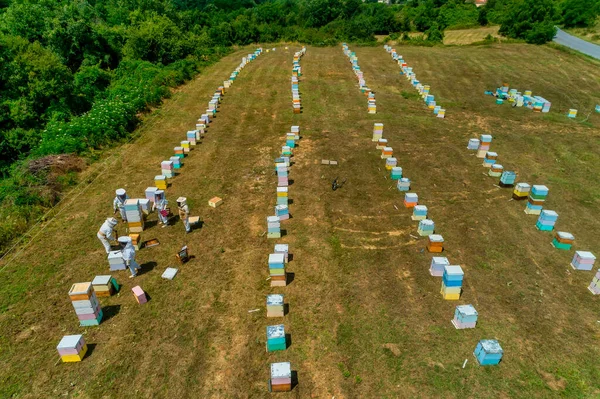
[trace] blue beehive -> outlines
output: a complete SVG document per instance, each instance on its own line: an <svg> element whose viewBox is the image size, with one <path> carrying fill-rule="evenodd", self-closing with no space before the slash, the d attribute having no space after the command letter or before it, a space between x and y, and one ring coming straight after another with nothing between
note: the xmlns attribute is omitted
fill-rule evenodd
<svg viewBox="0 0 600 399"><path fill-rule="evenodd" d="M463 277L464 279L464 273L460 267L461 266L449 266L445 268L443 276L442 281L445 287L462 287Z"/></svg>
<svg viewBox="0 0 600 399"><path fill-rule="evenodd" d="M516 173L511 171L504 171L501 176L500 181L500 183L506 186L510 186L514 185L516 178Z"/></svg>
<svg viewBox="0 0 600 399"><path fill-rule="evenodd" d="M472 305L468 304L469 305L460 305L456 307L453 321L452 322L456 329L462 329L475 328L478 316L476 309Z"/></svg>
<svg viewBox="0 0 600 399"><path fill-rule="evenodd" d="M409 191L410 187L410 181L408 178L404 177L403 177L399 179L397 185L397 189L400 191Z"/></svg>
<svg viewBox="0 0 600 399"><path fill-rule="evenodd" d="M552 231L556 222L558 218L558 214L554 211L550 210L542 210L538 219L536 226L539 230L544 231Z"/></svg>
<svg viewBox="0 0 600 399"><path fill-rule="evenodd" d="M503 351L498 341L496 340L481 340L477 345L474 352L474 355L479 363L479 364L483 366L488 365L495 365L499 364L501 360L503 355Z"/></svg>
<svg viewBox="0 0 600 399"><path fill-rule="evenodd" d="M412 220L423 220L427 218L427 216L428 208L424 205L415 205L413 209L413 215L411 216Z"/></svg>
<svg viewBox="0 0 600 399"><path fill-rule="evenodd" d="M174 169L180 169L182 165L181 160L182 159L176 156L172 156L174 157L170 157L170 159L169 159L173 164Z"/></svg>

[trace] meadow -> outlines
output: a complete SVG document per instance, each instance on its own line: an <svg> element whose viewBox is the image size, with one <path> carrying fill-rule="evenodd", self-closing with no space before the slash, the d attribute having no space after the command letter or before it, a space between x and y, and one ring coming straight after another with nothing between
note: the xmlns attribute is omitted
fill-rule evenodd
<svg viewBox="0 0 600 399"><path fill-rule="evenodd" d="M138 252L143 274L131 281L125 272L113 274L123 286L120 294L100 301L108 317L99 327L80 328L68 297L69 286L109 271L96 231L110 213L116 187L140 197L159 172L159 165L194 125L214 91L253 47L234 52L179 89L141 125L138 139L114 150L85 172L88 179L57 209L55 217L31 232L32 243L0 260L0 396L24 398L57 397L82 398L267 398L268 363L289 360L299 375L294 391L277 396L300 398L503 398L594 397L600 395L598 299L586 289L594 274L575 271L569 266L573 253L552 248L552 234L535 230L536 217L523 214L524 202L511 201L511 190L499 188L467 146L468 139L485 133L494 135L492 145L505 169L518 171L518 180L550 187L547 208L559 212L558 229L574 233L576 249L598 253L600 194L600 115L592 111L600 99L599 63L549 47L515 44L397 49L446 110L446 119L434 118L383 47L351 47L377 99L377 115L367 115L367 99L361 92L341 47L309 47L301 62L302 115L292 114L290 84L293 54L301 45L291 44L261 56L246 67L225 95L221 109L203 141L193 149L166 195L173 205L177 196L187 196L192 215L200 216L204 225L187 236L181 223L162 229L151 223L142 239L158 238L161 245ZM371 138L374 122L381 122L395 156L446 242L444 255L466 271L461 301L443 301L439 292L441 280L430 276L425 238L414 238L417 228L388 175ZM266 238L266 217L274 213L276 180L272 166L290 126L299 124L301 135L290 174L291 219L283 224L286 234L279 242L288 243L294 259L287 265L294 279L286 288L269 288L267 258L275 242ZM483 93L505 83L522 90L529 89L553 102L549 115L497 104ZM63 335L82 332L94 350L80 363L60 364L54 347ZM498 367L479 367L471 354L478 340L498 338L506 354ZM265 353L265 326L282 322L291 336L291 345L285 352ZM481 315L476 329L456 331L450 322L457 304L472 303ZM265 318L264 297L270 292L283 292L290 310L283 320ZM173 282L160 279L165 267L175 266L175 252L186 243L196 258L181 267ZM129 290L139 284L152 297L147 305L138 305ZM332 192L331 181L337 177L348 180L342 188ZM216 210L206 204L215 195L225 200ZM569 107L580 110L576 120L565 117ZM338 160L338 166L321 165L321 159Z"/></svg>

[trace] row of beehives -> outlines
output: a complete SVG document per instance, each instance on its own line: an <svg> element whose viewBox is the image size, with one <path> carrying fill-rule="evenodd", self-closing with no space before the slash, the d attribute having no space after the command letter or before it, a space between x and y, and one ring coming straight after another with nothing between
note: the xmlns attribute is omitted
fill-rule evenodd
<svg viewBox="0 0 600 399"><path fill-rule="evenodd" d="M433 111L434 115L439 118L445 118L445 109L438 105L435 99L435 96L430 93L430 86L424 84L419 81L412 67L409 67L401 55L397 54L395 49L388 45L384 45L384 48L397 63L400 67L400 75L404 75L406 78L417 91L429 109Z"/></svg>
<svg viewBox="0 0 600 399"><path fill-rule="evenodd" d="M290 219L288 198L290 162L300 137L300 126L291 126L290 131L286 133L285 142L278 157L274 161L274 167L277 178L276 199L273 216L267 216L267 239L278 239L282 238L281 222ZM290 259L288 244L276 243L273 252L268 257L268 266L270 283L270 287L285 287L288 283L287 265ZM268 382L268 392L282 392L291 391L293 387L291 362L283 362L270 363L270 378ZM266 352L286 351L289 344L289 336L286 332L284 324L266 326ZM286 312L283 294L269 294L266 300L267 318L283 318ZM301 74L300 59L307 52L304 46L301 51L294 53L292 84L293 96L295 88L297 94L297 79ZM298 109L294 101L294 113L299 113L300 106L298 93ZM294 79L296 79L296 86L294 89Z"/></svg>
<svg viewBox="0 0 600 399"><path fill-rule="evenodd" d="M302 75L302 70L300 64L300 60L302 56L306 53L306 49L304 46L302 49L294 54L293 61L292 75L291 80L292 100L293 110L294 114L300 114L302 109L299 88L299 79Z"/></svg>
<svg viewBox="0 0 600 399"><path fill-rule="evenodd" d="M393 148L389 146L388 140L383 138L383 123L375 123L371 140L376 143L376 149L381 150L380 158L385 159L385 167L390 173L391 180L396 182L397 191L404 192L404 207L413 210L411 219L418 222L417 233L421 236L427 236L426 250L430 253L438 254L444 251L444 236L435 233L435 224L428 214L428 209L426 205L420 204L418 194L410 191L410 180L403 175L403 169L398 165L398 161L393 155ZM459 265L451 265L447 257L433 256L429 269L431 276L442 278L440 292L444 300L459 300L461 296L464 277L464 269ZM498 342L494 340L481 340L473 353L481 365L494 365L500 362L503 352ZM476 328L478 313L472 305L465 304L456 307L452 323L456 329Z"/></svg>
<svg viewBox="0 0 600 399"><path fill-rule="evenodd" d="M181 143L181 147L175 147L175 156L168 161L162 161L161 166L162 174L155 179L156 186L147 188L145 199L128 199L125 203L125 211L129 232L136 233L143 231L145 216L151 211L156 191L167 189L167 179L174 178L174 170L181 168L181 160L199 138L198 134L203 133L211 121L210 115L214 116L226 88L230 86L244 67L262 53L262 49L257 49L254 53L248 54L221 87L219 87L210 102L206 114L202 115L196 126L196 130L188 132L186 136L187 140ZM101 275L96 277L90 282L76 283L72 285L69 291L69 297L78 319L80 327L96 326L100 324L104 315L98 297L109 297L120 290L120 286L112 275ZM56 349L63 362L77 362L83 360L87 352L88 347L81 334L63 336ZM125 269L125 263L119 251L111 251L108 255L109 270L113 271ZM138 304L146 303L148 299L146 294L140 286L134 286L131 291ZM167 268L161 277L169 280L173 279L177 272L176 268ZM134 247L139 250L140 234L130 234Z"/></svg>
<svg viewBox="0 0 600 399"><path fill-rule="evenodd" d="M511 197L515 200L527 200L524 212L529 215L539 215L535 227L541 231L554 231L558 218L558 213L552 210L544 209L549 192L548 186L542 185L531 185L525 182L516 182L517 173L513 171L506 171L502 165L498 163L498 153L490 151L492 136L487 134L481 134L479 139L473 138L468 141L467 149L477 151L476 156L483 160L483 166L489 169L488 176L499 177L499 186L505 188L514 188ZM576 251L570 265L576 270L591 270L596 258L593 253L586 251ZM563 250L571 250L575 238L573 234L563 231L556 231L552 244L555 248ZM595 295L600 294L600 283L596 275L589 288Z"/></svg>
<svg viewBox="0 0 600 399"><path fill-rule="evenodd" d="M375 94L367 85L362 72L358 63L358 59L355 52L351 51L346 43L343 43L342 46L344 54L348 57L349 60L352 65L352 69L358 81L360 91L367 96L368 100L368 105L367 109L369 114L376 114L376 105Z"/></svg>

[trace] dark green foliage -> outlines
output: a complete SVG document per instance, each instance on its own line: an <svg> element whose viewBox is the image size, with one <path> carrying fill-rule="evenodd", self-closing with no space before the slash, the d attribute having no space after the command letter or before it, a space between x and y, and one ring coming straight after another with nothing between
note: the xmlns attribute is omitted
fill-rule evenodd
<svg viewBox="0 0 600 399"><path fill-rule="evenodd" d="M425 33L426 39L427 41L437 43L442 43L443 41L444 35L443 31L439 28L437 24L433 24Z"/></svg>
<svg viewBox="0 0 600 399"><path fill-rule="evenodd" d="M488 25L489 21L487 16L488 10L484 7L480 7L479 12L478 18L478 22L481 26L485 26Z"/></svg>
<svg viewBox="0 0 600 399"><path fill-rule="evenodd" d="M500 34L516 39L523 39L532 44L542 44L552 40L556 32L554 25L558 20L558 13L555 4L553 0L517 0L509 9L499 30Z"/></svg>
<svg viewBox="0 0 600 399"><path fill-rule="evenodd" d="M597 16L600 15L600 2L597 0L565 0L561 6L563 25L566 27L586 27L594 25Z"/></svg>
<svg viewBox="0 0 600 399"><path fill-rule="evenodd" d="M440 8L437 20L438 25L442 30L449 27L456 28L468 28L476 26L478 22L479 13L476 6L472 3L466 3L462 0L450 0Z"/></svg>

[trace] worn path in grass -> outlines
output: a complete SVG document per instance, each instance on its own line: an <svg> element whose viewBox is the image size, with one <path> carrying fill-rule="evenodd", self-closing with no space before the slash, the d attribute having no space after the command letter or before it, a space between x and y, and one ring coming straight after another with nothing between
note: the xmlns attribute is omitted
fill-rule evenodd
<svg viewBox="0 0 600 399"><path fill-rule="evenodd" d="M141 196L164 160L202 112L210 96L248 50L226 57L180 91L160 112L165 116L139 140L121 149L122 161L90 187L88 195L48 228L46 234L3 272L0 296L0 397L19 392L21 397L144 397L220 398L269 397L266 386L270 361L291 361L301 383L285 397L313 398L515 397L592 396L598 393L597 376L598 301L586 289L592 273L572 272L568 266L572 254L551 248L551 235L534 230L535 218L523 214L524 203L509 202L510 192L494 187L495 180L482 175L481 162L465 149L467 139L485 131L495 135L492 146L507 169L517 169L523 180L550 186L548 205L559 213L559 228L575 233L578 249L593 249L598 223L598 171L598 115L585 120L585 106L598 101L597 67L580 58L543 47L514 46L398 49L447 110L447 120L434 119L383 48L355 48L368 84L377 92L378 115L367 115L367 98L360 94L351 67L340 48L309 48L301 63L304 72L300 84L304 114L292 115L290 80L293 48L263 55L244 69L224 100L223 107L202 143L195 148L167 194L169 201L187 195L193 215L200 215L206 224L187 237L180 223L164 230L151 226L142 238L158 237L162 245L139 252L145 271L135 282L118 273L123 293L101 302L110 317L99 327L86 329L86 340L96 346L82 364L56 364L55 346L62 335L80 331L66 292L72 283L106 273L106 261L94 232L109 213L114 189L121 186ZM427 274L431 256L423 252L425 240L411 238L417 228L384 170L384 164L370 139L374 122L381 122L398 159L446 240L446 256L467 271L462 303L473 303L482 316L476 330L456 331L450 323L456 302L444 302L439 294L440 280ZM287 288L268 288L267 258L275 241L264 238L266 216L273 214L276 181L271 164L280 150L290 125L301 125L301 136L290 175L291 220L284 223L293 258L288 267L295 279ZM517 87L531 90L553 101L553 112L547 116L496 105L482 92L506 81ZM507 353L503 365L493 368L476 368L471 353L478 339L498 337ZM268 354L264 350L266 325L284 322L293 342L288 351ZM265 294L282 291L291 310L284 320L267 320L264 311ZM188 244L196 258L182 267L174 281L162 281L160 276L182 244ZM139 283L153 299L139 307L128 290ZM574 122L563 116L567 109L579 107L581 118ZM216 195L226 200L220 208L209 208L206 201ZM332 178L348 178L342 190L331 191ZM339 166L320 166L320 159L337 159ZM577 75L563 73L564 64L580 70ZM530 62L522 63L524 53L531 54ZM465 358L471 359L464 370L460 368Z"/></svg>

